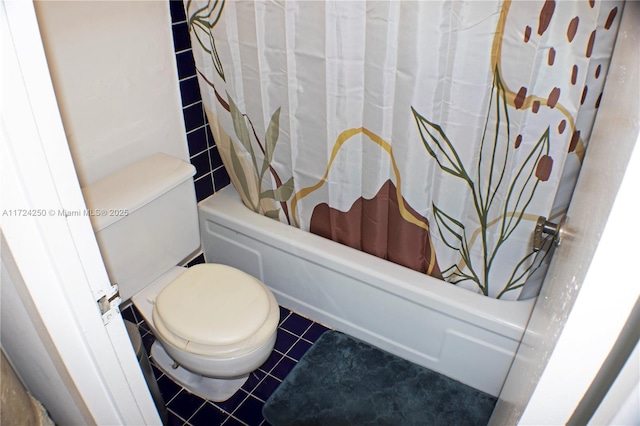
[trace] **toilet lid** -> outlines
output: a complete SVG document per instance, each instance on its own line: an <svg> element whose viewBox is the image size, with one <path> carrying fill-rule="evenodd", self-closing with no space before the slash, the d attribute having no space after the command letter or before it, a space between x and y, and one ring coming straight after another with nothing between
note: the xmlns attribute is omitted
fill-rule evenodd
<svg viewBox="0 0 640 426"><path fill-rule="evenodd" d="M271 307L267 287L253 277L239 270L225 265L211 264L200 264L191 267L161 291L156 300L154 310L157 318L170 332L186 341L206 345L230 345L249 338L259 330L268 319Z"/></svg>

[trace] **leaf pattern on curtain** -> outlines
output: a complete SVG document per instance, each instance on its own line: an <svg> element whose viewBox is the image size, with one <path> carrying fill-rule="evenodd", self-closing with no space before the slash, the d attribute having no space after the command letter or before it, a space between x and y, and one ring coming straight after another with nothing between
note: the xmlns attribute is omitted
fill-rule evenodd
<svg viewBox="0 0 640 426"><path fill-rule="evenodd" d="M476 178L472 179L461 161L454 144L439 125L428 120L412 107L412 111L425 149L437 163L441 170L454 178L462 180L470 191L481 239L483 264L479 265L473 263L470 253L474 242L466 230L467 226L441 209L434 202L433 209L439 234L447 247L458 252L462 262L450 266L443 270L443 279L455 284L471 280L485 295L489 295L490 275L493 262L501 248L526 215L528 207L540 182L548 179L554 161L549 155L549 127L544 131L532 148L510 182L504 180L510 157L512 139L510 129L509 114L505 90L499 71L496 67L484 129L480 143ZM533 250L519 261L509 280L498 294L498 299L507 292L519 288L524 284L523 278L535 268ZM501 191L503 186L507 186L506 197L501 206L496 201L496 195ZM497 239L488 238L489 229L492 225L500 228Z"/></svg>
<svg viewBox="0 0 640 426"><path fill-rule="evenodd" d="M194 11L190 17L188 23L190 29L196 38L199 44L205 52L209 55L216 70L221 79L225 82L225 77L223 67L219 57L214 38L211 31L219 21L223 11L225 2L224 0L216 0L212 2L210 1L203 7ZM192 0L187 0L187 11L192 7Z"/></svg>
<svg viewBox="0 0 640 426"><path fill-rule="evenodd" d="M198 70L203 81L214 90L216 98L221 106L230 113L236 136L243 149L238 151L233 141L229 141L228 152L221 152L222 159L229 158L223 163L230 164L228 171L245 204L254 211L276 220L280 220L281 211L287 222L291 223L287 203L293 194L294 184L293 176L283 183L276 170L272 167L272 163L280 132L279 124L280 108L276 109L271 118L263 142L259 138L249 117L238 109L231 96L226 92L226 100L221 97L214 84ZM225 82L225 75L212 32L213 29L220 20L225 4L225 0L213 0L192 12L188 20L189 29L202 49L210 58L219 77ZM192 0L187 0L186 6L188 16L193 4ZM217 121L212 112L207 110L210 123ZM259 155L254 148L254 144L259 150ZM267 179L267 172L269 172L271 179Z"/></svg>

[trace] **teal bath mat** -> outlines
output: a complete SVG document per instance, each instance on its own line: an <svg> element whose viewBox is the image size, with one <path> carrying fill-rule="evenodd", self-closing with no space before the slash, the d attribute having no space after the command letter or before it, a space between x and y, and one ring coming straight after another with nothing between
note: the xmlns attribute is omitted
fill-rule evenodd
<svg viewBox="0 0 640 426"><path fill-rule="evenodd" d="M303 425L325 425L329 426L350 425L404 425L457 425L486 425L496 402L496 398L449 378L385 352L341 333L331 331L324 334L302 358L263 406L263 415L272 426Z"/></svg>

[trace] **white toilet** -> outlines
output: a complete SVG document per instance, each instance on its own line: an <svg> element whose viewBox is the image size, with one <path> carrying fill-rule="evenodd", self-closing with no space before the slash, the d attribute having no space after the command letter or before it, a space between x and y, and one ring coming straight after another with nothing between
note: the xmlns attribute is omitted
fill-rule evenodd
<svg viewBox="0 0 640 426"><path fill-rule="evenodd" d="M157 339L151 350L152 357L161 370L190 391L204 398L216 401L226 400L240 388L250 373L259 367L270 355L274 347L279 319L279 307L273 294L262 282L239 270L225 265L201 264L186 268L177 266L200 249L196 196L192 179L195 169L192 165L161 152L135 163L84 188L83 193L88 207L92 213L92 223L111 280L118 283L122 300L131 298Z"/></svg>

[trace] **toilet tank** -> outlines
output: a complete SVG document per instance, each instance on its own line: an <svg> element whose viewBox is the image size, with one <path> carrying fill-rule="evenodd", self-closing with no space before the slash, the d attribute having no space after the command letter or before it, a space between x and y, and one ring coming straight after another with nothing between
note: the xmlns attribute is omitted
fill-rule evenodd
<svg viewBox="0 0 640 426"><path fill-rule="evenodd" d="M122 169L82 189L100 249L111 281L118 284L121 296L125 300L144 288L171 268L179 264L199 249L200 241L198 225L197 203L192 177L196 170L191 164L162 153L157 153Z"/></svg>

